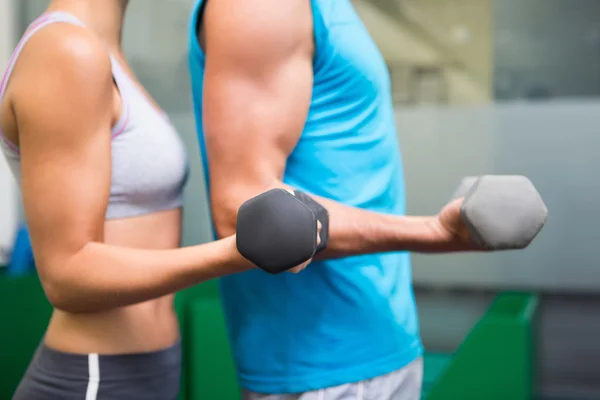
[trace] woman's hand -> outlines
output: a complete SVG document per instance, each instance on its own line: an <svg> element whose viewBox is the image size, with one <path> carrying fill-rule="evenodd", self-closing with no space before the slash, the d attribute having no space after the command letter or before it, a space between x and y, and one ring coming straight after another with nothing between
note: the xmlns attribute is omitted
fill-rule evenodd
<svg viewBox="0 0 600 400"><path fill-rule="evenodd" d="M300 272L306 268L312 261L312 258L307 261L306 262L287 271L288 272L296 274ZM320 244L321 240L320 235L322 227L321 223L317 220L317 246Z"/></svg>

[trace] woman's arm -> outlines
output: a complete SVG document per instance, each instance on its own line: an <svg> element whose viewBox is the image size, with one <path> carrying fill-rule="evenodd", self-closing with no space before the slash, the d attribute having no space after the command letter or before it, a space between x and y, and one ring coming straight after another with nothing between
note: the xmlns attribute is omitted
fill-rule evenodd
<svg viewBox="0 0 600 400"><path fill-rule="evenodd" d="M57 308L70 312L94 312L141 302L168 294L208 279L249 269L254 266L243 259L236 250L234 237L199 246L170 250L141 250L103 244L105 215L109 196L111 176L111 130L113 110L113 85L110 61L105 48L85 31L74 26L58 25L50 27L32 39L21 56L18 75L14 79L12 102L18 125L22 167L22 188L25 212L41 282L51 303Z"/></svg>

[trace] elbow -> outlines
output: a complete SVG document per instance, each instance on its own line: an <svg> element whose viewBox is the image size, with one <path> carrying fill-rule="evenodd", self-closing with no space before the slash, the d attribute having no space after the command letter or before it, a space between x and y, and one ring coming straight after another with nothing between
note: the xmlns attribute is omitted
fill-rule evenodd
<svg viewBox="0 0 600 400"><path fill-rule="evenodd" d="M72 301L72 297L67 293L62 285L54 280L43 280L43 285L44 291L49 302L53 308L70 313L74 311L76 302Z"/></svg>
<svg viewBox="0 0 600 400"><path fill-rule="evenodd" d="M56 289L50 285L44 289L49 302L53 308L70 314L86 314L99 312L105 309L101 307L95 306L79 296L74 296L70 293L66 293L64 290Z"/></svg>
<svg viewBox="0 0 600 400"><path fill-rule="evenodd" d="M45 294L49 302L53 308L69 313L82 313L88 311L85 307L85 302L78 298L72 291L67 283L55 278L50 278L42 281Z"/></svg>
<svg viewBox="0 0 600 400"><path fill-rule="evenodd" d="M53 308L62 310L70 307L69 296L65 291L69 287L64 283L65 279L60 277L61 273L57 273L62 269L63 265L56 265L61 262L45 257L39 257L36 259L37 269L41 284L47 299Z"/></svg>
<svg viewBox="0 0 600 400"><path fill-rule="evenodd" d="M66 296L63 295L57 290L53 287L49 287L45 286L44 288L46 295L47 299L53 308L59 310L69 313L74 313L74 303L68 300Z"/></svg>
<svg viewBox="0 0 600 400"><path fill-rule="evenodd" d="M60 270L49 266L40 265L38 269L40 272L45 271L53 271L53 273L40 273L41 282L47 299L53 308L69 313L84 313L97 311L90 308L89 294L83 293L79 290L77 284L73 281L74 277L70 276L67 272L55 272ZM66 268L60 268L63 270Z"/></svg>

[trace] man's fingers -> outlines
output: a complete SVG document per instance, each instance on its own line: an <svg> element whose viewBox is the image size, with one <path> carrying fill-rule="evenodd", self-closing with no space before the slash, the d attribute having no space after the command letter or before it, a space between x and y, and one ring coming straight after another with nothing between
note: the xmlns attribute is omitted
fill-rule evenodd
<svg viewBox="0 0 600 400"><path fill-rule="evenodd" d="M321 235L322 225L320 221L317 221L317 248L320 245L321 241Z"/></svg>
<svg viewBox="0 0 600 400"><path fill-rule="evenodd" d="M304 263L289 270L288 271L288 272L296 274L300 272L305 269L312 260L312 259Z"/></svg>

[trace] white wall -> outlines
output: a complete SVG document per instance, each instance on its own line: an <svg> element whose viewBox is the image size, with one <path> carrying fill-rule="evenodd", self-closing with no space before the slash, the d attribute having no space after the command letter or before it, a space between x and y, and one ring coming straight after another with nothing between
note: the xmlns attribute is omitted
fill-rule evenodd
<svg viewBox="0 0 600 400"><path fill-rule="evenodd" d="M4 157L0 157L0 267L8 261L5 253L12 245L18 217L17 189L13 178L9 170ZM15 29L15 15L13 5L13 0L0 0L0 71L4 71L7 65L15 43L15 39L14 35Z"/></svg>

